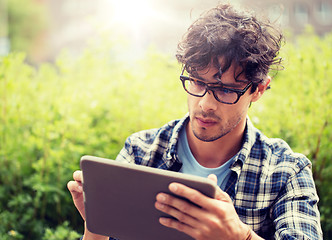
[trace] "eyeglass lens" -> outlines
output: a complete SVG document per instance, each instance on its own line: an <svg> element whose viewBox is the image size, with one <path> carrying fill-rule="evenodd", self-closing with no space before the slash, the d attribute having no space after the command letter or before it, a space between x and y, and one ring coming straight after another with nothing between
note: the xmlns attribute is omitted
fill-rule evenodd
<svg viewBox="0 0 332 240"><path fill-rule="evenodd" d="M188 79L188 80L183 81L185 89L188 93L198 97L201 97L205 95L208 89L208 85L203 82ZM232 103L236 102L238 98L238 94L237 93L226 88L210 87L210 88L213 92L214 96L216 97L218 101L226 103Z"/></svg>

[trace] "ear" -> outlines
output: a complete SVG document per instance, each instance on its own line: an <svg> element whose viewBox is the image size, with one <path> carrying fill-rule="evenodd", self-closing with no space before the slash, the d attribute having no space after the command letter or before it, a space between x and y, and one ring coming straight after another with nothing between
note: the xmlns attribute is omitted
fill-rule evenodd
<svg viewBox="0 0 332 240"><path fill-rule="evenodd" d="M268 87L271 81L271 77L269 76L267 76L265 80L257 86L257 88L255 92L253 93L252 100L251 102L255 102L261 98L261 97L264 93Z"/></svg>

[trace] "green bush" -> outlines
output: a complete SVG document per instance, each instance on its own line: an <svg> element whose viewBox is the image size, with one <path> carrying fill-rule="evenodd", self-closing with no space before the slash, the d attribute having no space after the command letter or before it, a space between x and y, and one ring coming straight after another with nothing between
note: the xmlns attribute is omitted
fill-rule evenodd
<svg viewBox="0 0 332 240"><path fill-rule="evenodd" d="M67 222L66 220L62 225L58 226L57 227L55 231L54 231L51 229L47 228L43 237L43 240L66 240L77 239L81 237L81 235L74 231L70 229L68 220Z"/></svg>
<svg viewBox="0 0 332 240"><path fill-rule="evenodd" d="M79 160L82 155L87 154L115 158L128 135L140 129L157 127L174 118L184 115L186 111L185 95L180 88L177 74L180 69L175 61L153 50L147 52L146 57L136 62L125 62L115 56L116 46L107 48L107 44L103 49L93 48L87 51L78 59L74 59L64 53L59 57L54 65L45 64L35 69L24 63L25 55L21 53L12 54L0 60L0 107L1 111L0 124L0 200L0 239L19 239L23 236L28 239L41 239L44 234L50 234L50 230L68 221L75 230L82 232L82 222L72 203L66 184L72 177L72 172L79 168ZM183 107L179 106L178 102L183 102Z"/></svg>
<svg viewBox="0 0 332 240"><path fill-rule="evenodd" d="M150 48L140 60L132 61L127 60L117 42L96 44L104 47L90 47L81 57L74 59L64 52L54 64L43 64L37 69L25 64L25 55L21 53L13 53L0 60L0 167L0 239L76 239L82 232L82 221L71 200L66 184L72 177L72 172L79 168L79 160L82 155L87 154L110 158L115 158L128 135L139 130L161 126L170 120L182 117L186 112L186 95L181 86L178 76L181 68L173 58ZM313 171L321 201L320 206L325 234L332 232L331 213L332 192L328 186L331 179L331 110L331 52L332 35L322 39L310 35L299 39L296 45L288 44L282 54L287 57L286 70L279 73L272 83L272 89L267 92L261 101L253 105L250 115L257 127L270 137L281 137L288 141L294 150L307 154L313 163Z"/></svg>

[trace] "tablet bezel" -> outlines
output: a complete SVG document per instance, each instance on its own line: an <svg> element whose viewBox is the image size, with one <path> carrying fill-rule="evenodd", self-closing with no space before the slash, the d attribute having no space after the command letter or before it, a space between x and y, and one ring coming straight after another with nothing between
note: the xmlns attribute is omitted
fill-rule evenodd
<svg viewBox="0 0 332 240"><path fill-rule="evenodd" d="M168 216L154 208L154 204L157 193L161 192L170 193L167 186L172 182L179 182L197 190L208 196L214 198L217 186L212 180L206 178L165 170L133 164L114 161L109 159L92 156L82 156L80 163L83 174L83 186L86 221L87 227L91 232L124 240L144 239L145 240L188 240L192 238L179 231L162 226L158 221L159 217Z"/></svg>

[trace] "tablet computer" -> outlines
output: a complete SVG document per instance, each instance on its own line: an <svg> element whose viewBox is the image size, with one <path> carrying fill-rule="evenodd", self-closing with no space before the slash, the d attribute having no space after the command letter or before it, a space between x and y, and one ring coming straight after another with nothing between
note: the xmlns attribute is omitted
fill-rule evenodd
<svg viewBox="0 0 332 240"><path fill-rule="evenodd" d="M159 223L159 217L168 215L157 210L154 206L156 199L156 195L161 192L170 193L167 186L174 181L195 189L210 197L214 197L217 185L213 181L209 179L191 175L132 164L119 162L113 160L91 156L82 156L80 164L83 174L83 187L85 206L86 221L87 227L91 232L123 240L190 240L192 238L185 234L174 229L168 228Z"/></svg>

